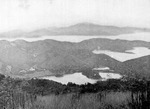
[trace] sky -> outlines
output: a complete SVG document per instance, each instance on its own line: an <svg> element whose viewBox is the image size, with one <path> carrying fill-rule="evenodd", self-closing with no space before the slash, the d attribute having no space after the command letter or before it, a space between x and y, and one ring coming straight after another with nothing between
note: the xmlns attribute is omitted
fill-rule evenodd
<svg viewBox="0 0 150 109"><path fill-rule="evenodd" d="M150 28L150 0L0 0L0 32L5 32L15 30L19 30L28 31L36 29L51 27L60 27L67 26L83 22L87 22L94 23L102 25L110 25L124 27L122 26L142 27L146 28Z"/></svg>

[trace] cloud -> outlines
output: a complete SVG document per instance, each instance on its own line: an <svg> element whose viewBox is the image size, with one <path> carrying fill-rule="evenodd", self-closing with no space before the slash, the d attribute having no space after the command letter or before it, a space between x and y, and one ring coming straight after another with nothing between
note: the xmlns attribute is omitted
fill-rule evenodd
<svg viewBox="0 0 150 109"><path fill-rule="evenodd" d="M149 27L150 29L150 4L149 0L0 0L0 31L5 31L17 29L23 29L28 30L54 26L66 26L81 22L91 22L104 25L125 26L145 27Z"/></svg>
<svg viewBox="0 0 150 109"><path fill-rule="evenodd" d="M55 0L48 0L51 5L54 1Z"/></svg>
<svg viewBox="0 0 150 109"><path fill-rule="evenodd" d="M29 5L28 0L19 0L20 4L19 2L19 7L20 7L24 9L28 9L30 7L30 3Z"/></svg>

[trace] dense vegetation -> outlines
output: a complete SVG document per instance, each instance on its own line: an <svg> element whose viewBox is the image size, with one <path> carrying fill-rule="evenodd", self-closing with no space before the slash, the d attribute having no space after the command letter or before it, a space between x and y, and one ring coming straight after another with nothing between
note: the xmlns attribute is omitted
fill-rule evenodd
<svg viewBox="0 0 150 109"><path fill-rule="evenodd" d="M116 80L100 81L94 84L77 85L72 83L68 83L67 85L63 85L59 83L53 81L36 79L27 80L15 79L1 75L0 78L0 109L149 109L150 107L150 81L143 79L125 78L120 80Z"/></svg>

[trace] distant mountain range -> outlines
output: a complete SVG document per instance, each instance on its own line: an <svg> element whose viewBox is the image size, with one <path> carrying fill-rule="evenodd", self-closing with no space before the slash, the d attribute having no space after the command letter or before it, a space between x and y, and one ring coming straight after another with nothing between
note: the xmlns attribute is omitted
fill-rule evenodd
<svg viewBox="0 0 150 109"><path fill-rule="evenodd" d="M104 36L116 35L127 34L139 32L150 32L150 29L144 28L128 27L124 27L108 26L100 25L89 23L80 23L78 24L66 27L54 28L50 27L52 28L45 28L29 32L19 31L21 30L16 30L8 32L2 33L0 34L0 38L18 38L22 37L29 38L34 38L44 36L49 36L66 35L75 35L92 36L97 36L106 35Z"/></svg>
<svg viewBox="0 0 150 109"><path fill-rule="evenodd" d="M43 76L50 75L61 76L65 74L68 74L77 72L81 72L85 75L90 78L101 78L98 74L99 71L94 70L92 69L97 68L101 66L110 68L111 72L118 73L125 75L129 75L134 77L138 76L139 77L149 77L150 75L150 71L149 62L150 56L141 57L139 58L123 62L121 62L105 54L94 54L93 51L94 50L100 47L101 50L109 50L114 52L127 53L126 50L131 50L135 47L145 47L149 49L150 49L150 42L138 41L115 40L96 38L98 39L93 39L87 40L77 43L65 42L61 42L49 39L41 41L29 42L22 40L18 40L10 42L8 41L0 41L0 72L3 74L8 75L13 77L28 78Z"/></svg>

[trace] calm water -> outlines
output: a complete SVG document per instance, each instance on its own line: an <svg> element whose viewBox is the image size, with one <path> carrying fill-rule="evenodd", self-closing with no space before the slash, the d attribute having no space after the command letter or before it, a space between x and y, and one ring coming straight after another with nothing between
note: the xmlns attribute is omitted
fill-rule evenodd
<svg viewBox="0 0 150 109"><path fill-rule="evenodd" d="M78 42L89 39L94 38L101 38L116 39L131 40L131 41L134 40L139 40L146 41L150 42L150 33L144 32L143 33L139 33L127 34L115 36L75 36L77 35L71 36L64 36L66 35L60 36L43 36L36 38L15 38L17 39L13 38L14 39L10 38L4 38L0 40L2 40L15 41L13 40L21 39L31 42L40 40L51 39L61 41L77 42Z"/></svg>
<svg viewBox="0 0 150 109"><path fill-rule="evenodd" d="M46 79L55 81L63 84L67 84L69 82L75 83L80 85L81 84L91 83L92 84L97 83L95 82L100 81L110 79L112 78L117 79L121 78L122 76L118 74L110 73L106 73L100 72L99 75L103 78L101 79L92 79L88 78L81 73L67 74L61 77L51 76L42 77L42 79Z"/></svg>
<svg viewBox="0 0 150 109"><path fill-rule="evenodd" d="M107 50L103 50L97 49L93 51L93 53L98 54L104 53L104 54L108 55L117 60L122 62L128 60L141 57L143 56L150 55L150 49L143 47L136 47L132 50L128 50L125 52L129 52L131 53L126 53L114 52Z"/></svg>

